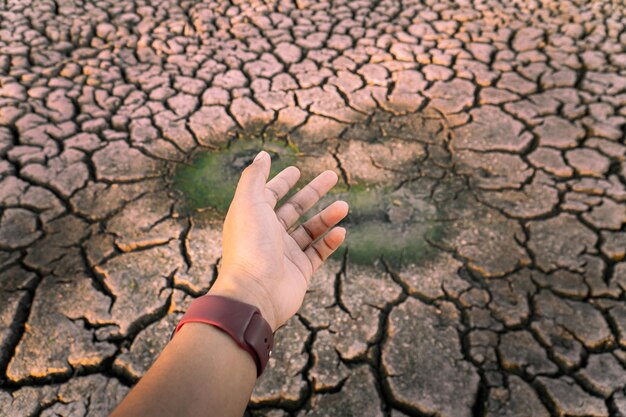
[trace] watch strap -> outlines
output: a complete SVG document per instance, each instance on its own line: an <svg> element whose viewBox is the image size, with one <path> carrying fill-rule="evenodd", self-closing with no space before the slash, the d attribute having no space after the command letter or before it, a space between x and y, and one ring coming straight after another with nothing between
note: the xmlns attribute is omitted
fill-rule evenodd
<svg viewBox="0 0 626 417"><path fill-rule="evenodd" d="M172 337L181 329L184 324L191 322L201 322L215 326L230 335L237 344L251 355L257 367L257 377L261 375L266 366L270 356L273 345L273 334L270 326L262 316L257 307L227 297L212 295L203 295L192 302L175 329Z"/></svg>

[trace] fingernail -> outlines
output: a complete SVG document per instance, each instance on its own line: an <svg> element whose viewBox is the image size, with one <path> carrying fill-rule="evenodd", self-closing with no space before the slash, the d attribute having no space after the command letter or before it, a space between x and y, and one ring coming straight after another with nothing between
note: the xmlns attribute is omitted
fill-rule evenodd
<svg viewBox="0 0 626 417"><path fill-rule="evenodd" d="M254 159L253 162L257 162L259 160L263 157L264 157L265 154L268 154L264 151L260 151Z"/></svg>

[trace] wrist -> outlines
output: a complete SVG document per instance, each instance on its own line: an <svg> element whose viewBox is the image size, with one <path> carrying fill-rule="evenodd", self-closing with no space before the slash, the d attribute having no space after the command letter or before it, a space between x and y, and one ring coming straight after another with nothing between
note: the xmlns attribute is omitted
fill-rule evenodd
<svg viewBox="0 0 626 417"><path fill-rule="evenodd" d="M252 288L245 287L237 284L235 280L230 277L219 275L215 283L208 292L209 295L216 295L226 297L252 305L258 308L263 318L267 321L271 328L273 333L276 331L277 327L274 311L269 302L268 298L263 299L260 295L264 294L264 291L256 291Z"/></svg>

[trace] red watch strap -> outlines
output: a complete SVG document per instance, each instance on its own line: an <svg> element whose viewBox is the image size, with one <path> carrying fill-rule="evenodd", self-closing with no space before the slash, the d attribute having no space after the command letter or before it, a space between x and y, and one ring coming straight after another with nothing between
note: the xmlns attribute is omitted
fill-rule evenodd
<svg viewBox="0 0 626 417"><path fill-rule="evenodd" d="M250 353L257 365L257 377L261 375L270 357L273 344L273 336L271 328L258 309L249 304L225 297L212 295L203 295L192 302L173 333L172 337L179 331L184 324L191 322L200 322L213 325L230 335L240 347Z"/></svg>

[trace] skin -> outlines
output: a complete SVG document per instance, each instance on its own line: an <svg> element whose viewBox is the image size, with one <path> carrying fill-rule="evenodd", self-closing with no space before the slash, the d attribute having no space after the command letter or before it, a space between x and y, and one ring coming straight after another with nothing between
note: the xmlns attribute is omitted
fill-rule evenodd
<svg viewBox="0 0 626 417"><path fill-rule="evenodd" d="M263 150L243 172L224 222L222 261L219 275L209 294L225 296L257 306L274 331L296 313L302 303L312 275L322 264L344 241L346 230L341 227L333 227L348 214L348 204L343 201L335 201L303 224L297 225L298 219L337 183L337 175L331 171L324 171L278 208L277 204L297 182L300 176L299 170L293 166L286 168L268 182L271 159ZM112 413L111 417L148 416L242 416L256 382L256 366L251 356L237 345L228 335L215 327L200 323L187 323L167 345L149 370Z"/></svg>

